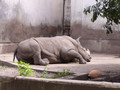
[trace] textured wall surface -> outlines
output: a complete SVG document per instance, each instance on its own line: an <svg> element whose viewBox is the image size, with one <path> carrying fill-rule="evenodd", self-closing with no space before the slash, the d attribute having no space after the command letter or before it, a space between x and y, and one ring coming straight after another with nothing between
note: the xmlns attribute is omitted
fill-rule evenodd
<svg viewBox="0 0 120 90"><path fill-rule="evenodd" d="M60 33L62 23L62 19L63 1L61 0L26 0L0 0L0 42L18 42L25 39L30 37L43 36L53 36Z"/></svg>
<svg viewBox="0 0 120 90"><path fill-rule="evenodd" d="M6 51L4 48L7 47L7 45L4 47L3 43L7 44L12 43L11 44L11 45L14 43L19 42L23 40L31 37L48 36L52 36L61 35L62 33L63 10L63 0L16 0L0 0L0 43L2 43L0 46L1 53L7 51L13 51L14 49L13 47L12 50L7 50L10 49L9 47ZM82 36L82 40L81 41L83 46L84 46L95 52L120 53L120 26L118 26L114 25L113 30L114 30L113 34L107 35L106 36L106 31L104 30L103 25L104 25L106 20L99 17L97 21L93 23L90 21L92 14L85 15L83 12L84 8L95 3L95 0L71 0L71 16L70 14L71 20L71 36L74 38L78 38L76 37ZM68 17L65 17L65 21L67 18ZM68 12L65 9L66 13Z"/></svg>

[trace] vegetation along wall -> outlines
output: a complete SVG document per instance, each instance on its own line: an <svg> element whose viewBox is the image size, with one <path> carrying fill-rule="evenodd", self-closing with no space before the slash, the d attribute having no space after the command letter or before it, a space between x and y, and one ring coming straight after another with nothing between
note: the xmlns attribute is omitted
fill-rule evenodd
<svg viewBox="0 0 120 90"><path fill-rule="evenodd" d="M91 51L103 53L120 53L120 25L118 26L114 25L113 29L113 33L108 35L106 35L106 32L104 28L103 27L104 23L105 24L106 19L100 18L96 19L98 20L94 22L95 23L91 22L92 13L91 13L87 15L86 16L83 12L84 8L86 8L88 6L95 4L95 0L71 0L71 33L72 37L76 38L80 36L82 37L81 40L81 44L82 42L83 46L88 47Z"/></svg>

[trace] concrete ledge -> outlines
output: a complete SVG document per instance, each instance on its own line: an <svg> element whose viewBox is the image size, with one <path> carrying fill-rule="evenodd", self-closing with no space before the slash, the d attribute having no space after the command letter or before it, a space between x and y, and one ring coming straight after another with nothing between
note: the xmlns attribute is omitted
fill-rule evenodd
<svg viewBox="0 0 120 90"><path fill-rule="evenodd" d="M0 60L0 65L4 66L13 67L17 67L17 64L13 63L9 62L11 61Z"/></svg>
<svg viewBox="0 0 120 90"><path fill-rule="evenodd" d="M24 77L18 76L13 80L9 80L9 82L7 82L1 83L1 88L0 90L120 90L120 84L118 83L101 82L86 81L70 80L53 79L44 79L40 78L28 77Z"/></svg>
<svg viewBox="0 0 120 90"><path fill-rule="evenodd" d="M17 43L7 43L3 44L0 44L0 54L7 53L14 52L15 48L17 47Z"/></svg>
<svg viewBox="0 0 120 90"><path fill-rule="evenodd" d="M25 77L17 76L9 77L8 74L10 73L7 73L6 76L0 76L0 90L120 90L120 83L103 82L91 81L74 80L56 79L47 79L31 77ZM111 71L110 70L117 72L116 71L120 72L119 58L118 56L116 60L116 56L111 55L106 56L105 54L104 59L102 56L104 55L99 55L93 54L96 56L95 59L96 63L94 64L88 64L84 65L76 64L69 64L65 65L59 64L50 65L49 70L59 71L67 67L69 69L73 70L74 72L79 74L80 73L84 71L84 72L86 71L87 72L92 69L95 68L103 70ZM6 58L2 60L0 60L0 65L3 65L15 67L17 66L13 63L12 64L12 59L6 59ZM107 60L107 64L103 65L103 64L101 65L97 64L99 63L99 61L98 57L100 57L100 61L102 58L102 63L104 60L104 64ZM112 63L115 62L116 64L108 64L108 59L110 63L110 59L113 59ZM35 69L37 67L39 71L41 68L45 68L42 66L37 66L36 64L36 67L34 66ZM113 58L114 56L115 58L115 59ZM117 63L119 65L116 65ZM106 66L108 67L105 67ZM55 70L56 69L58 70Z"/></svg>
<svg viewBox="0 0 120 90"><path fill-rule="evenodd" d="M120 40L101 40L103 39L97 40L90 40L86 39L88 40L81 40L81 44L85 47L88 48L93 52L101 53L105 53L118 54L120 53L120 43L119 42Z"/></svg>

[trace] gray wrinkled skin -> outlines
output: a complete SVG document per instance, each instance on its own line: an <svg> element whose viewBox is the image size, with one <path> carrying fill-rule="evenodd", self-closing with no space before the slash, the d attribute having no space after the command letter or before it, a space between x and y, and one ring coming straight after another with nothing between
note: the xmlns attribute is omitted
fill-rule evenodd
<svg viewBox="0 0 120 90"><path fill-rule="evenodd" d="M19 43L17 48L16 49L14 53L14 57L13 62L15 58L15 55L19 62L20 60L25 62L28 63L33 64L46 65L50 63L67 63L72 61L79 60L80 65L81 64L85 64L86 62L90 62L91 57L90 56L90 55L86 49L82 47L78 39L77 40L70 38L72 37L66 36L58 36L54 37L45 37L31 38L23 41Z"/></svg>

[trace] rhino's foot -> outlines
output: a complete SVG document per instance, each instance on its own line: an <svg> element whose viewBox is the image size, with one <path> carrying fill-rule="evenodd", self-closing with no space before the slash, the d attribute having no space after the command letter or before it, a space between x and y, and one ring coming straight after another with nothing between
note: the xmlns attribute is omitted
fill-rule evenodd
<svg viewBox="0 0 120 90"><path fill-rule="evenodd" d="M79 61L79 64L86 64L86 61Z"/></svg>
<svg viewBox="0 0 120 90"><path fill-rule="evenodd" d="M46 58L42 60L40 64L45 66L46 65L50 64L49 63L49 60Z"/></svg>

